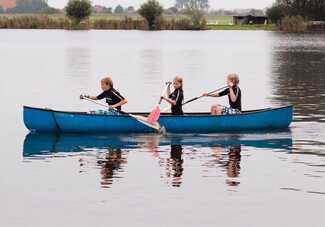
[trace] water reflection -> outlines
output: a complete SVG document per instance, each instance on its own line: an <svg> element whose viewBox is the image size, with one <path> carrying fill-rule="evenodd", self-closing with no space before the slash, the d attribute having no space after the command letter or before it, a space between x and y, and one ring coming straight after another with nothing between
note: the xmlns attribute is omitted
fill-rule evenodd
<svg viewBox="0 0 325 227"><path fill-rule="evenodd" d="M231 186L235 186L239 185L239 182L233 179L238 177L240 172L241 151L241 146L239 145L237 146L230 146L229 149L228 155L228 159L226 163L225 167L227 171L227 177L228 175L229 179L227 179L227 184Z"/></svg>
<svg viewBox="0 0 325 227"><path fill-rule="evenodd" d="M205 164L206 167L210 169L215 169L222 168L223 171L227 177L226 182L227 185L232 186L238 186L240 183L238 178L240 174L241 164L240 166L241 158L241 146L242 145L238 144L236 145L220 146L216 146L211 148L213 153L212 152L211 158L208 163Z"/></svg>
<svg viewBox="0 0 325 227"><path fill-rule="evenodd" d="M166 176L168 180L167 183L174 187L180 187L182 183L182 177L184 169L183 167L183 163L184 161L182 157L183 151L182 145L178 144L174 145L171 145L170 154L170 158L167 159L166 164Z"/></svg>
<svg viewBox="0 0 325 227"><path fill-rule="evenodd" d="M325 122L325 92L324 88L325 80L324 74L325 68L325 48L319 48L320 44L325 45L325 40L323 35L315 34L311 34L303 37L295 35L293 35L282 37L281 42L275 43L275 50L273 53L273 63L272 74L274 82L272 84L273 87L272 92L273 92L272 101L276 104L280 104L281 105L289 103L294 105L295 109L295 121L312 121Z"/></svg>
<svg viewBox="0 0 325 227"><path fill-rule="evenodd" d="M268 134L253 134L231 135L227 134L205 135L176 135L162 136L153 134L149 135L89 135L67 134L28 134L25 139L23 152L24 160L46 160L57 157L67 157L76 156L79 158L80 172L86 172L92 169L99 169L100 179L100 185L105 188L112 187L113 182L125 177L128 174L126 168L130 151L134 154L146 152L154 157L154 161L158 161L160 167L163 171L163 175L162 180L172 187L181 187L184 182L185 163L190 167L195 159L211 170L218 169L225 173L226 179L226 184L230 186L236 186L240 184L238 177L240 174L242 157L241 152L242 146L248 147L265 148L275 151L281 151L290 152L292 145L291 131L285 131Z"/></svg>
<svg viewBox="0 0 325 227"><path fill-rule="evenodd" d="M101 183L102 187L110 187L111 184L112 186L113 180L114 178L118 178L119 176L118 172L123 172L123 168L126 164L127 163L127 159L125 154L123 154L121 149L109 149L109 151L105 153L104 157L99 159L96 164L101 168L100 172L101 176Z"/></svg>

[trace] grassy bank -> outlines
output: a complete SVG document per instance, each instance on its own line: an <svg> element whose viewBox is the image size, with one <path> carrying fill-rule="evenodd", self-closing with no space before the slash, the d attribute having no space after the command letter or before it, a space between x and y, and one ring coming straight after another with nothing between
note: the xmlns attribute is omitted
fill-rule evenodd
<svg viewBox="0 0 325 227"><path fill-rule="evenodd" d="M261 25L213 25L209 24L208 27L208 29L213 30L259 30L272 31L276 31L278 30L277 26L273 24Z"/></svg>
<svg viewBox="0 0 325 227"><path fill-rule="evenodd" d="M145 30L147 29L147 25L143 19L137 14L96 14L91 16L88 20L83 22L78 26L73 26L70 21L66 18L64 14L53 14L49 15L37 14L0 14L0 28L7 29L128 29ZM215 30L267 30L272 31L277 30L275 25L232 25L232 16L207 16L207 25L206 29ZM162 20L158 21L157 26L157 30L192 30L191 20L185 15L164 15Z"/></svg>

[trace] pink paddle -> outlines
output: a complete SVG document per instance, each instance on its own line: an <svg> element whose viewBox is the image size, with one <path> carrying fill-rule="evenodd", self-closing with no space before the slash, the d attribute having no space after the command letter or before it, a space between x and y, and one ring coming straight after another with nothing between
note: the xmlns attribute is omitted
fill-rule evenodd
<svg viewBox="0 0 325 227"><path fill-rule="evenodd" d="M157 107L153 109L149 115L147 119L148 122L152 124L154 124L159 119L160 115L160 113L161 111L159 106L155 106Z"/></svg>
<svg viewBox="0 0 325 227"><path fill-rule="evenodd" d="M157 122L160 116L161 111L160 109L160 105L162 101L162 98L160 98L158 105L154 108L148 116L147 121L148 123L153 124ZM166 91L168 86L167 85L162 94L162 96L164 95Z"/></svg>

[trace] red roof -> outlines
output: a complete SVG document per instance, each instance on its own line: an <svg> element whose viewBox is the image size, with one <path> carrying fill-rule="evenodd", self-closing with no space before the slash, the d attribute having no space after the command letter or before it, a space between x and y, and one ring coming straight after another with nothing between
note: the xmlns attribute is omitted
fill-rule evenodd
<svg viewBox="0 0 325 227"><path fill-rule="evenodd" d="M0 7L1 7L5 9L12 8L16 7L16 0L0 0Z"/></svg>

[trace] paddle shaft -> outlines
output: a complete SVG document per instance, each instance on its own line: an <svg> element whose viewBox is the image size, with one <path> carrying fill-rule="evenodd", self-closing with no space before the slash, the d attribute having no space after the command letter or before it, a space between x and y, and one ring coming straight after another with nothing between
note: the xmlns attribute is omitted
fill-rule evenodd
<svg viewBox="0 0 325 227"><path fill-rule="evenodd" d="M201 95L203 96L199 96L191 99L182 104L182 106L186 105L192 102L202 98L206 96ZM224 87L217 89L206 94L212 94L218 91L228 88L228 86L224 86ZM165 112L171 109L170 108L170 107L169 107L165 109L161 112Z"/></svg>
<svg viewBox="0 0 325 227"><path fill-rule="evenodd" d="M189 100L182 104L183 106L199 99L204 97L206 97L202 95L200 96L199 96ZM224 87L217 89L206 94L212 94L216 92L227 88L229 86L224 86Z"/></svg>
<svg viewBox="0 0 325 227"><path fill-rule="evenodd" d="M121 110L115 109L117 108L111 108L118 112L122 114L128 115L129 116L133 118L139 122L158 131L162 130L161 129L160 125L152 125L146 122L146 118L142 116L139 116L128 113ZM84 99L88 101L92 102L98 105L102 106L106 108L108 108L108 106L99 102L95 100L93 100L83 96L83 100Z"/></svg>

